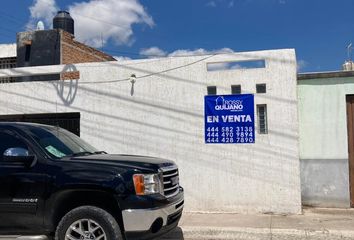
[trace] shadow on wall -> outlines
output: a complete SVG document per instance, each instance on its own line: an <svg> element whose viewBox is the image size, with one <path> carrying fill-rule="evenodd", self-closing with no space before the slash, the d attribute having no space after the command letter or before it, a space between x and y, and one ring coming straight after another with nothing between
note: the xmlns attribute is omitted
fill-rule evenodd
<svg viewBox="0 0 354 240"><path fill-rule="evenodd" d="M127 122L136 124L138 126L142 126L154 129L161 129L167 132L172 133L183 135L194 136L192 133L186 131L174 129L173 127L162 127L159 125L138 120L127 117L118 116L114 114L103 113L96 112L92 110L76 106L71 108L86 114L90 114L102 116L114 120L119 120L123 122ZM242 172L235 172L234 173L235 169L223 169L224 172L228 172L234 175L239 175L263 181L270 181L268 176L279 173L279 169L273 168L271 171L276 171L271 173L270 171L265 172L264 169L268 166L262 165L254 166L252 163L252 171L246 174ZM39 97L31 96L22 93L9 91L5 90L1 90L2 93L6 93L12 95L20 96L33 101L38 101L45 102L49 104L55 105L57 103ZM277 154L278 149L269 149L266 147L262 147L258 146L257 148L253 148L257 155L260 155L264 156L265 152L271 154ZM111 140L107 135L101 136L103 140L104 139L117 142L122 141L121 144L127 144L127 142L120 139L116 139L114 136ZM289 149L283 149L282 155L287 157L293 161L296 159L296 155L290 154L286 154ZM246 167L250 169L250 163L247 161L240 162L239 160L238 164ZM184 152L190 152L195 150L191 149L190 145L185 145L187 146L183 146ZM207 163L207 167L211 166L215 166L215 162L213 162L203 159L204 162ZM216 153L210 152L206 152L202 154L205 154L208 158ZM178 114L181 109L174 109L170 108L169 111L177 111ZM294 137L288 136L284 136L286 139ZM245 153L247 153L248 149L245 149ZM270 182L274 183L274 178ZM199 117L199 113L195 116ZM225 160L229 157L225 156ZM136 145L136 142L132 143ZM214 156L216 158L220 156Z"/></svg>
<svg viewBox="0 0 354 240"><path fill-rule="evenodd" d="M179 227L178 227L172 231L168 234L158 239L161 240L184 240L184 237L182 229Z"/></svg>
<svg viewBox="0 0 354 240"><path fill-rule="evenodd" d="M78 79L73 79L75 80L61 80L57 81L54 83L52 83L56 90L58 95L64 104L66 106L70 106L74 101L77 93L78 87ZM62 74L64 73L77 72L77 70L76 66L72 64L69 64L64 67Z"/></svg>
<svg viewBox="0 0 354 240"><path fill-rule="evenodd" d="M177 129L173 126L162 125L155 122L148 122L143 119L136 119L131 116L125 116L115 112L110 112L98 111L86 107L72 106L70 108L76 110L84 114L108 118L104 126L100 126L100 133L105 132L102 136L95 132L88 133L103 140L117 142L123 146L128 144L137 145L136 137L147 138L144 144L139 147L155 152L158 147L151 141L151 137L158 139L163 139L169 134L176 138L185 139L189 136L191 140L181 141L177 153L182 154L177 157L182 162L186 152L195 152L195 148L193 148L194 139L199 138L203 139L204 133L197 134L187 130L181 129ZM213 161L209 158L219 159L220 155L216 152L212 150L201 153L197 159L204 162L204 167L212 170L217 169L233 176L248 178L274 184L283 184L283 179L277 178L278 182L269 176L278 175L280 171L284 175L291 174L286 165L292 166L293 162L298 160L296 152L281 146L257 146L252 148L255 157L270 159L271 156L280 154L284 158L283 165L276 165L269 169L269 162L254 164L248 159L250 148L238 149L245 157L236 162L232 160L232 155L223 154L223 161ZM83 86L84 82L80 81L80 89L107 98L107 103L118 100L129 104L134 103L138 106L149 107L164 113L166 117L175 118L185 115L192 117L196 122L202 120L204 116L202 113L198 113L177 106L161 105L152 100L148 101L135 98L106 90L100 87L98 89L93 82L93 87ZM69 106L74 102L77 92L78 84L78 80L66 80L52 83L65 106ZM5 90L0 90L3 93L14 95L33 101L43 102L53 106L56 102L36 96L28 96L27 94ZM204 87L205 84L181 77L171 76L167 74L159 74L169 80L182 81L194 84L199 84ZM284 139L291 140L297 139L297 133L286 133L270 129L269 130L272 134L284 137ZM107 121L117 123L117 121L124 124L124 130L117 128L115 123L110 129L107 125ZM269 96L269 98L279 102L296 103L296 101L290 102L290 99ZM139 132L142 128L151 130L151 136L140 136ZM67 65L62 72L69 72L76 71L75 65ZM89 123L89 119L85 119L83 126L86 124L87 129L93 129L95 122ZM224 168L223 164L227 161L232 162L234 167L228 168ZM293 183L287 183L283 188L290 188L297 187ZM167 150L168 155L176 155L175 149ZM126 66L121 66L122 68L137 69L137 68ZM152 71L138 69L147 73ZM117 137L124 134L125 138ZM227 152L227 146L222 151ZM246 173L242 169L249 169ZM132 129L128 128L133 125Z"/></svg>
<svg viewBox="0 0 354 240"><path fill-rule="evenodd" d="M53 84L60 98L63 102L65 106L70 106L74 102L77 91L78 85L78 79L73 80L67 80L59 81ZM206 86L206 84L201 82L196 81L166 74L168 72L171 70L176 70L184 65L164 71L158 73L151 71L139 68L121 64L118 65L118 66L128 70L141 72L147 74L140 77L140 78L144 78L153 75L166 78L166 79L184 82L191 84L195 84L203 86ZM66 65L61 73L65 73L76 72L77 70L76 66L72 64ZM262 96L266 98L271 98L276 100L293 104L296 104L296 101L291 100L282 98L278 98L274 96L264 95L266 96ZM293 64L293 62L276 59L267 56L267 60L279 62L286 64ZM132 81L131 96L135 95L134 94L134 85L135 81L133 83ZM108 62L107 64L110 66L117 66L116 61L115 63ZM108 94L102 90L101 94L106 96ZM86 84L91 82L85 82L81 81L82 84ZM246 54L238 54L243 56L249 56ZM17 71L20 73L27 73L24 71ZM128 79L118 80L117 81L124 81ZM89 91L89 88L84 89ZM99 94L101 92L95 92Z"/></svg>

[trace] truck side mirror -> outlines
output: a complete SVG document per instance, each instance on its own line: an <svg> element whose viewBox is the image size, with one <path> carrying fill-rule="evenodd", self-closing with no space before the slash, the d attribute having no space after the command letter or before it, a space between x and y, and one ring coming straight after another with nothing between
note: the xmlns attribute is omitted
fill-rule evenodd
<svg viewBox="0 0 354 240"><path fill-rule="evenodd" d="M3 157L3 161L8 162L17 163L21 163L27 166L30 166L33 162L35 158L34 156L29 154L28 150L27 150L23 148L9 148L4 152Z"/></svg>

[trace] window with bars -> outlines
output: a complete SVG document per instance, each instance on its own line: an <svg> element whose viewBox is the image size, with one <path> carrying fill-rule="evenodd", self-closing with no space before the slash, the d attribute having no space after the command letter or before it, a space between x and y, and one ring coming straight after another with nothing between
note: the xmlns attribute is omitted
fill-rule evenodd
<svg viewBox="0 0 354 240"><path fill-rule="evenodd" d="M208 86L207 89L207 94L210 95L216 95L217 93L217 87L215 86Z"/></svg>
<svg viewBox="0 0 354 240"><path fill-rule="evenodd" d="M7 58L0 58L0 69L5 69L14 68L16 67L16 63L17 59L16 57L9 57Z"/></svg>
<svg viewBox="0 0 354 240"><path fill-rule="evenodd" d="M267 113L267 105L265 104L261 104L257 105L258 125L258 130L259 134L268 134L268 130Z"/></svg>
<svg viewBox="0 0 354 240"><path fill-rule="evenodd" d="M231 93L234 94L241 94L241 85L232 85L231 88Z"/></svg>
<svg viewBox="0 0 354 240"><path fill-rule="evenodd" d="M16 68L17 62L17 58L15 57L9 57L5 58L0 58L0 69L5 69ZM0 77L0 84L6 83L10 83L15 81L15 78L13 77Z"/></svg>

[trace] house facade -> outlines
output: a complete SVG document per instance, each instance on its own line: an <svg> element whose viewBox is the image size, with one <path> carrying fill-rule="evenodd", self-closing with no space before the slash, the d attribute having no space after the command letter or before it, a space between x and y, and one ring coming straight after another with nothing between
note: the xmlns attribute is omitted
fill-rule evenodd
<svg viewBox="0 0 354 240"><path fill-rule="evenodd" d="M337 207L346 208L353 207L354 199L354 171L354 156L352 150L354 146L353 137L354 132L353 123L352 101L354 93L354 71L338 71L332 72L300 74L298 78L299 119L300 147L301 178L302 190L302 201L304 205L323 207Z"/></svg>
<svg viewBox="0 0 354 240"><path fill-rule="evenodd" d="M112 153L136 154L154 156L173 160L179 165L181 182L185 189L186 211L261 213L301 213L301 195L299 149L299 131L296 63L295 50L289 49L264 51L220 54L204 56L193 56L109 62L82 63L78 64L29 67L22 71L15 69L0 70L0 76L27 77L35 78L44 74L69 74L73 72L80 72L76 79L66 80L40 81L0 84L0 115L5 116L23 115L24 120L30 114L79 114L80 136L99 149ZM254 101L255 141L247 144L206 144L205 137L204 99L206 95L229 95L238 93L253 95ZM250 61L256 64L247 68L240 68L242 64L250 65Z"/></svg>

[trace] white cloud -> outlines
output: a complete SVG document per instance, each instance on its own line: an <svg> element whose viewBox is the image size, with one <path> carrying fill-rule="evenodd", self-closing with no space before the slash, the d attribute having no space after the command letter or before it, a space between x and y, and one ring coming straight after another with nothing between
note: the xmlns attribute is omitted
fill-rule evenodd
<svg viewBox="0 0 354 240"><path fill-rule="evenodd" d="M145 56L149 58L159 57L163 57L167 55L167 53L159 48L157 47L149 47L151 48L146 48L141 50L140 53L140 55Z"/></svg>
<svg viewBox="0 0 354 240"><path fill-rule="evenodd" d="M58 10L55 0L34 0L32 5L29 8L30 13L30 17L29 21L26 26L27 29L35 29L37 21L41 20L42 22L43 20L47 27L48 28L52 26L52 20L53 18L56 14Z"/></svg>
<svg viewBox="0 0 354 240"><path fill-rule="evenodd" d="M146 48L140 50L140 55L150 58L169 57L181 57L185 56L202 55L214 54L223 53L234 53L234 50L233 50L229 48L224 48L213 50L208 50L201 48L193 50L187 49L179 49L169 53L155 46L154 47Z"/></svg>
<svg viewBox="0 0 354 240"><path fill-rule="evenodd" d="M203 55L208 54L208 51L204 49L200 48L198 49L193 50L187 49L182 49L176 50L168 54L168 56L173 57L180 56L199 55Z"/></svg>
<svg viewBox="0 0 354 240"><path fill-rule="evenodd" d="M210 71L218 71L227 69L229 66L229 64L227 63L215 63L211 64L208 64L207 68L209 72Z"/></svg>
<svg viewBox="0 0 354 240"><path fill-rule="evenodd" d="M239 64L235 64L230 67L232 69L243 69L243 67Z"/></svg>
<svg viewBox="0 0 354 240"><path fill-rule="evenodd" d="M306 67L308 66L308 62L304 60L298 60L297 63L297 71L300 72Z"/></svg>
<svg viewBox="0 0 354 240"><path fill-rule="evenodd" d="M216 63L208 64L207 69L208 67L208 71L219 71L231 69L230 70L244 69L244 67L243 67L239 64L223 62L219 63Z"/></svg>
<svg viewBox="0 0 354 240"><path fill-rule="evenodd" d="M140 50L140 55L145 56L149 58L166 57L164 56L173 57L189 56L198 55L204 55L220 53L231 53L235 52L232 49L228 48L223 48L215 50L208 50L201 48L193 50L187 49L179 49L169 53L155 46L154 47L146 48Z"/></svg>
<svg viewBox="0 0 354 240"><path fill-rule="evenodd" d="M98 47L106 44L108 40L112 40L117 44L121 45L122 44L128 45L132 43L133 30L132 27L133 24L146 24L151 27L154 27L154 22L151 16L146 11L142 5L140 4L138 0L90 0L92 1L75 3L69 7L69 11L74 19L75 20L76 34L76 38L80 41L84 42L95 47Z"/></svg>
<svg viewBox="0 0 354 240"><path fill-rule="evenodd" d="M199 55L215 54L218 53L231 53L235 52L233 50L229 48L225 48L214 50L208 50L201 48L193 50L185 49L183 49L177 50L167 55L171 57L182 56Z"/></svg>
<svg viewBox="0 0 354 240"><path fill-rule="evenodd" d="M119 45L123 44L128 45L134 41L133 36L133 31L132 26L135 24L145 24L151 27L155 26L152 18L138 0L92 0L88 1L75 2L67 8L68 9L75 22L75 36L78 40L94 47L100 47L105 44L110 40L112 40ZM42 20L46 23L47 27L51 27L53 18L58 10L55 0L34 0L33 5L29 8L31 15L26 27L29 29L34 29L37 21Z"/></svg>
<svg viewBox="0 0 354 240"><path fill-rule="evenodd" d="M230 8L234 7L235 3L235 1L233 0L210 0L212 1L208 1L206 4L207 7L216 7L222 5L227 5L228 8ZM283 1L285 0L281 0Z"/></svg>
<svg viewBox="0 0 354 240"><path fill-rule="evenodd" d="M113 58L114 58L118 61L132 60L131 59L131 58L124 56L113 56Z"/></svg>
<svg viewBox="0 0 354 240"><path fill-rule="evenodd" d="M214 1L209 1L206 5L206 6L211 7L216 7L216 2Z"/></svg>

